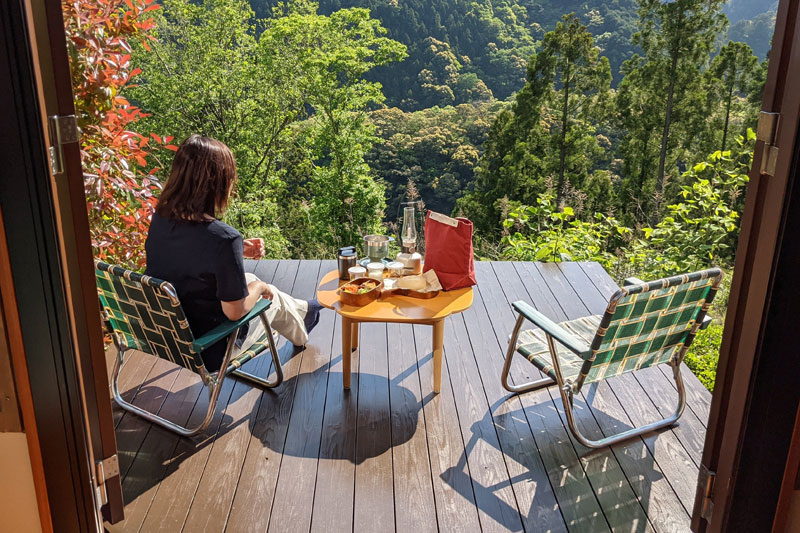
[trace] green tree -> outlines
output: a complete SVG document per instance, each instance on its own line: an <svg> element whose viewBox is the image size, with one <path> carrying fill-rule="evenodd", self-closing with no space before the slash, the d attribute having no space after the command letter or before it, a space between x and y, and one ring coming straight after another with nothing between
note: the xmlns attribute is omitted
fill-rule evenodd
<svg viewBox="0 0 800 533"><path fill-rule="evenodd" d="M428 208L438 212L451 213L458 198L474 187L475 171L492 119L503 106L499 103L476 102L453 107L435 108L406 113L397 108L380 109L372 112L371 117L377 128L377 133L382 141L374 144L367 156L367 161L375 174L387 183L387 222L396 222L400 212L399 203L404 201L409 180L413 181Z"/></svg>
<svg viewBox="0 0 800 533"><path fill-rule="evenodd" d="M533 75L541 80L537 85L544 91L544 99L558 118L551 122L551 143L556 149L558 156L556 167L557 180L556 201L561 202L565 186L565 177L568 171L574 180L573 186L580 187L599 148L594 133L593 122L600 118L606 110L611 78L610 67L607 58L599 56L599 51L587 29L574 14L566 14L556 26L555 30L547 33L544 38L541 50L534 58Z"/></svg>
<svg viewBox="0 0 800 533"><path fill-rule="evenodd" d="M635 77L636 82L648 84L660 97L662 126L655 187L656 209L656 219L663 192L668 157L681 143L675 133L676 126L684 128L684 139L693 139L696 132L689 131L691 110L696 109L698 97L702 97L701 84L701 72L708 63L713 47L725 29L726 19L720 10L724 0L676 0L672 2L663 2L659 0L639 0L639 31L633 37L633 43L642 48L644 61L635 56L631 60L635 66L646 69L646 74ZM636 70L629 65L628 72ZM645 95L648 90L640 90Z"/></svg>
<svg viewBox="0 0 800 533"><path fill-rule="evenodd" d="M575 15L565 15L554 31L545 35L541 51L529 60L526 84L517 95L510 110L500 112L490 130L477 171L475 192L464 196L457 205L457 210L473 219L478 229L484 232L496 232L498 223L506 217L508 209L516 203L531 203L547 189L554 189L560 203L568 189L584 196L583 188L592 180L591 190L607 196L611 189L601 184L598 180L608 181L609 173L592 177L595 165L604 152L595 130L599 121L604 120L609 108L610 67L606 58L600 56L591 36ZM588 198L588 204L596 205L595 198Z"/></svg>
<svg viewBox="0 0 800 533"><path fill-rule="evenodd" d="M263 60L260 54L253 13L244 0L207 0L199 4L186 0L164 0L157 17L156 40L149 45L151 51L139 46L134 52L134 59L143 71L141 80L131 93L149 115L137 125L137 130L144 133L170 128L179 140L196 133L215 137L229 146L235 155L239 177L237 196L225 219L251 237L264 237L268 256L279 257L287 254L287 243L278 223L280 219L276 193L282 186L272 173L271 164L278 156L281 140L286 138L288 127L302 111L303 100L283 65Z"/></svg>
<svg viewBox="0 0 800 533"><path fill-rule="evenodd" d="M383 101L380 83L367 81L364 77L371 68L403 59L406 47L384 36L385 31L377 20L370 18L369 10L352 8L337 11L326 17L316 14L316 3L296 4L283 16L272 19L265 33L265 42L274 43L275 54L288 54L298 74L293 81L301 87L313 112L308 122L307 136L309 155L314 163L309 187L310 213L314 238L329 247L356 243L363 234L379 230L385 205L384 186L374 180L364 158L375 139L373 126L369 119L367 108Z"/></svg>
<svg viewBox="0 0 800 533"><path fill-rule="evenodd" d="M655 172L658 159L658 137L657 133L662 125L662 108L656 81L656 68L639 55L624 63L621 70L624 76L617 90L615 101L620 130L623 132L616 150L622 157L621 162L623 179L617 197L618 205L628 221L640 221L648 219L652 209L652 193L655 189Z"/></svg>
<svg viewBox="0 0 800 533"><path fill-rule="evenodd" d="M141 132L158 131L166 124L182 138L194 132L213 136L229 145L235 154L240 177L236 196L225 219L248 235L266 238L268 256L315 256L330 252L332 243L353 242L358 232L377 230L383 214L383 187L372 179L363 158L373 140L366 107L382 102L381 85L363 79L371 68L402 58L405 47L382 36L384 29L362 9L342 10L327 16L317 14L317 3L298 0L275 10L271 19L257 23L245 0L206 0L201 4L188 0L166 0L157 25L157 41L151 45L152 55L141 49L135 54L144 74L134 97L150 115L137 126Z"/></svg>
<svg viewBox="0 0 800 533"><path fill-rule="evenodd" d="M758 59L747 44L739 42L728 42L713 60L707 73L710 78L712 97L719 101L721 106L724 117L722 129L722 135L719 147L720 151L726 150L732 112L744 115L743 122L747 123L755 114L755 109L748 100L749 93L756 86L760 72Z"/></svg>

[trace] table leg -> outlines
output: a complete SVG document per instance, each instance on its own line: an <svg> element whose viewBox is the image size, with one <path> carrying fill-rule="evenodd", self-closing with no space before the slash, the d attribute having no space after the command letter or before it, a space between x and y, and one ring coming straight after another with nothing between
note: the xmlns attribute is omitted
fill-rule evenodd
<svg viewBox="0 0 800 533"><path fill-rule="evenodd" d="M434 376L433 392L438 394L440 392L441 386L443 350L444 328L445 320L438 320L432 324L433 328L433 354Z"/></svg>
<svg viewBox="0 0 800 533"><path fill-rule="evenodd" d="M356 350L359 345L359 327L360 323L352 320L352 322L351 346L352 350Z"/></svg>
<svg viewBox="0 0 800 533"><path fill-rule="evenodd" d="M343 386L345 390L350 389L351 366L352 346L352 334L354 325L351 319L342 316L342 370Z"/></svg>

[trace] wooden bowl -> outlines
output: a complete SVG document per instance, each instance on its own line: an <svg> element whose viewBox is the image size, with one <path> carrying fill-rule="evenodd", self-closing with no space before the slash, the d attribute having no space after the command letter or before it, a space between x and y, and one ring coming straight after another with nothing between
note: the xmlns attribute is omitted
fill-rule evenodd
<svg viewBox="0 0 800 533"><path fill-rule="evenodd" d="M383 282L367 277L361 277L351 281L343 285L339 288L339 296L342 304L360 307L365 305L379 298L383 287ZM359 286L367 282L378 282L378 285L367 293L359 294L355 294L345 291L344 288L349 285Z"/></svg>

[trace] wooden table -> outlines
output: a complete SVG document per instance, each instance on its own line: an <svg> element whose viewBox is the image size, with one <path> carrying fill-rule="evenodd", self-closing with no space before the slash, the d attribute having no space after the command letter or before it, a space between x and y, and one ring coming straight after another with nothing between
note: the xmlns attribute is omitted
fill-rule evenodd
<svg viewBox="0 0 800 533"><path fill-rule="evenodd" d="M343 385L345 389L350 389L351 359L352 351L358 348L358 327L361 322L389 322L432 325L433 331L434 393L440 392L441 384L444 329L444 319L453 314L461 312L469 308L473 301L473 292L471 287L449 291L442 291L434 298L424 299L402 296L386 296L361 307L343 305L339 298L338 287L345 282L338 280L338 271L334 270L325 275L320 282L317 291L317 298L320 304L335 311L341 316L342 326L342 343Z"/></svg>

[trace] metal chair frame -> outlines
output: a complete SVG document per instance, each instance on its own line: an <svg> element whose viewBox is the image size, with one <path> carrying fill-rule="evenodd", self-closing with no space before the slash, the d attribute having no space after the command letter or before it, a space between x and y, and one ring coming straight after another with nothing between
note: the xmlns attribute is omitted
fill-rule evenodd
<svg viewBox="0 0 800 533"><path fill-rule="evenodd" d="M149 421L185 437L191 437L205 430L213 419L219 395L224 378L229 374L250 382L267 389L275 388L282 383L284 378L272 331L266 318L262 312L260 317L268 335L268 343L276 373L275 379L270 381L240 369L235 369L229 372L218 372L210 373L203 367L200 377L208 393L209 399L207 411L201 423L193 428L186 427L178 424L124 400L119 390L119 376L124 365L125 354L133 349L117 346L117 355L112 373L111 388L114 400L120 407ZM226 353L221 368L227 368L230 362L239 328L228 339Z"/></svg>
<svg viewBox="0 0 800 533"><path fill-rule="evenodd" d="M229 321L219 326L192 342L192 352L198 353L227 336L227 345L220 372L208 372L204 364L198 366L196 370L185 365L183 367L199 374L203 384L208 392L209 401L207 410L201 423L193 427L183 426L124 400L119 390L119 377L128 353L142 348L127 346L123 340L125 336L114 331L107 309L103 309L107 329L112 335L117 352L111 378L111 390L114 401L123 409L182 436L189 437L196 435L206 429L213 418L223 382L227 375L232 375L266 389L276 388L284 381L283 371L275 343L275 335L266 316L266 312L272 303L268 300L260 300L249 313L237 321ZM240 368L241 363L232 359L235 348L235 341L241 328L256 317L260 318L266 333L266 339L276 374L275 379L269 380L245 371ZM176 292L170 283L162 282L158 287L177 309L180 304ZM120 275L112 271L113 267L97 262L113 274ZM142 276L141 279L131 279L140 283L147 282ZM180 360L177 356L172 362ZM126 276L133 275L129 272ZM144 351L150 355L154 354Z"/></svg>
<svg viewBox="0 0 800 533"><path fill-rule="evenodd" d="M580 392L580 387L568 380L564 381L562 371L557 357L556 340L552 335L546 333L549 350L552 358L557 380L547 377L519 385L515 385L509 382L509 374L513 357L516 352L516 344L523 325L526 319L525 315L519 315L510 339L501 376L501 381L504 388L513 393L524 393L555 384L559 385L558 389L564 408L569 428L578 442L587 447L595 449L604 447L674 424L680 417L685 409L686 401L685 389L679 366L669 364L672 368L678 394L678 401L677 406L673 414L663 419L625 431L615 435L596 440L590 439L582 434L575 421L573 401L574 395Z"/></svg>
<svg viewBox="0 0 800 533"><path fill-rule="evenodd" d="M586 360L592 349L582 341L574 337L540 313L520 301L513 304L519 313L510 338L501 375L501 382L504 388L513 393L523 393L556 384L563 403L569 428L577 440L583 445L589 448L602 448L673 424L681 417L686 405L686 393L680 369L680 365L697 329L704 329L712 320L705 314L723 274L717 268L712 270L695 273L689 276L703 275L716 276L716 281L703 309L697 314L696 323L689 337L685 342L678 356L665 363L671 367L678 395L677 406L672 414L660 420L640 426L597 440L590 439L582 434L575 421L573 401L582 388L586 374L582 372L574 382L570 379L565 380L558 354L556 342L560 343L569 350ZM509 382L509 375L512 361L517 349L517 344L522 327L527 319L541 328L545 335L556 379L549 376L518 385ZM663 286L678 278L677 277L654 281L648 284L636 278L625 279L625 287L636 285L647 286L646 290ZM627 293L621 288L612 298L610 308L614 306L617 299Z"/></svg>

